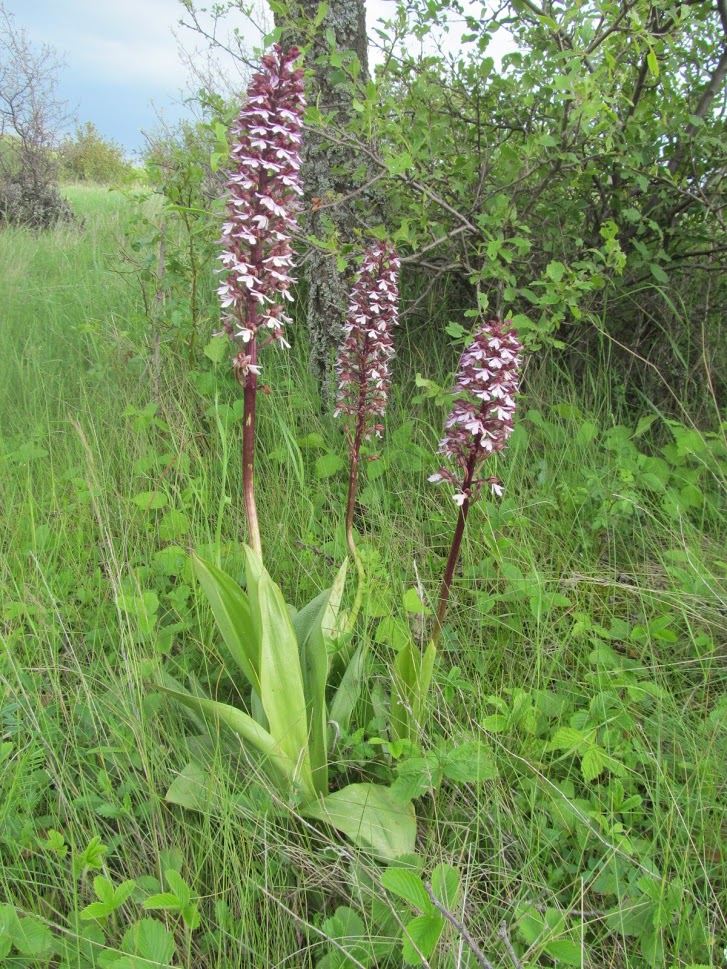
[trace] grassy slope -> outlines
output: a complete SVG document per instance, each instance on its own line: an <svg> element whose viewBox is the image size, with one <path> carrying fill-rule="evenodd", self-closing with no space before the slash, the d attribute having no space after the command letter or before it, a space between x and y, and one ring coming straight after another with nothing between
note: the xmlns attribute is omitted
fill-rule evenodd
<svg viewBox="0 0 727 969"><path fill-rule="evenodd" d="M180 366L166 369L157 414L138 415L151 400L139 301L134 285L114 271L124 208L117 196L92 189L70 189L71 200L86 214L86 230L64 228L40 238L20 231L0 234L0 335L6 378L0 386L1 693L4 738L12 744L0 783L0 893L24 912L34 912L70 943L69 965L81 965L78 912L91 900L94 869L73 872L71 860L97 835L107 847L102 870L116 881L159 876L175 864L202 898L203 926L190 936L171 917L179 962L197 966L278 965L306 946L306 929L279 906L277 899L304 921L346 898L326 889L348 878L335 854L312 856L299 836L283 849L285 821L257 821L220 781L224 808L204 818L164 806L163 791L185 760L184 723L148 686L162 659L215 681L220 664L193 647L213 640L208 614L197 606L182 551L220 541L229 569L241 569L236 544L243 527L238 468L234 387L222 374L189 380ZM718 651L724 639L725 572L715 484L699 456L686 459L708 501L675 507L667 498L687 486L680 469L660 487L641 481L634 454L645 442L618 431L605 385L578 394L566 378L531 373L527 416L502 471L507 489L504 503L476 507L465 539L464 578L454 590L432 726L451 735L479 735L486 717L502 713L488 737L501 775L481 788L448 789L422 803L423 850L429 865L444 857L466 872L471 927L490 953L500 951L494 928L505 918L517 942L523 904L586 912L584 933L570 916L554 935L586 945L596 965L649 965L653 952L635 937L619 937L604 914L621 895L632 906L651 904L648 915L676 966L704 960L723 928L723 847L719 835L725 716ZM318 478L315 458L343 450L338 432L316 418L315 400L295 352L268 369L275 391L262 401L259 500L268 562L290 600L300 601L330 580L345 548L339 522L343 477ZM387 615L404 621L401 594L415 584L414 565L427 595L434 598L454 515L448 498L425 483L443 414L432 405L414 405L404 390L390 413L388 444L360 498L373 591L367 626L385 660L390 654ZM579 755L558 747L557 729L574 715L623 766L586 784ZM140 892L104 928L106 944L119 946L125 927L141 915ZM619 813L619 787L642 801ZM53 850L51 832L60 831L71 851ZM326 448L304 446L311 431L320 432ZM499 711L490 696L502 697L509 708Z"/></svg>

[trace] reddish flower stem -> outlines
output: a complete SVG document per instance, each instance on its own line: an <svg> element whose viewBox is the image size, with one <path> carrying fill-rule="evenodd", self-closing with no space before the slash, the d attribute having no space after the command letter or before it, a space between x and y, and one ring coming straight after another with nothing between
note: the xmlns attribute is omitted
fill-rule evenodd
<svg viewBox="0 0 727 969"><path fill-rule="evenodd" d="M448 603L451 585L459 555L467 517L471 501L470 491L475 471L479 442L476 438L467 465L465 478L462 485L462 489L465 494L465 498L459 509L457 521L439 595L436 623L432 637L435 648L438 647Z"/></svg>
<svg viewBox="0 0 727 969"><path fill-rule="evenodd" d="M360 458L360 449L366 429L367 419L366 402L367 382L363 381L361 387L359 412L354 439L350 454L349 483L346 516L346 538L349 551L354 561L358 576L358 581L356 595L346 626L347 632L352 630L359 612L363 598L363 590L365 579L365 572L362 561L354 540L353 524Z"/></svg>

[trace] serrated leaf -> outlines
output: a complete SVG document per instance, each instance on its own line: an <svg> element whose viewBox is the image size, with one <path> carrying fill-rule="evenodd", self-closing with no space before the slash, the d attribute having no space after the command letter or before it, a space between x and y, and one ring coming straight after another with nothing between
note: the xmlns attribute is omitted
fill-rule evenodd
<svg viewBox="0 0 727 969"><path fill-rule="evenodd" d="M667 274L659 264L652 263L649 267L652 274L657 281L663 284L668 284L669 278Z"/></svg>
<svg viewBox="0 0 727 969"><path fill-rule="evenodd" d="M414 872L403 868L389 868L382 874L381 883L387 891L405 900L421 912L430 914L436 911L426 890L420 876Z"/></svg>
<svg viewBox="0 0 727 969"><path fill-rule="evenodd" d="M560 750L576 750L586 741L586 735L582 732L571 727L559 727L545 748L549 751Z"/></svg>
<svg viewBox="0 0 727 969"><path fill-rule="evenodd" d="M508 721L508 717L501 714L488 715L483 719L482 724L483 728L488 731L494 733L499 733L503 732L507 729Z"/></svg>
<svg viewBox="0 0 727 969"><path fill-rule="evenodd" d="M559 283L562 279L565 272L565 268L564 264L558 261L551 261L546 268L546 275L552 280Z"/></svg>
<svg viewBox="0 0 727 969"><path fill-rule="evenodd" d="M54 944L54 937L49 928L33 917L18 918L11 928L12 942L21 954L27 956L38 956L50 952Z"/></svg>
<svg viewBox="0 0 727 969"><path fill-rule="evenodd" d="M406 924L402 954L405 961L411 965L422 965L422 958L429 960L438 942L444 927L444 918L438 914L429 914L416 917Z"/></svg>
<svg viewBox="0 0 727 969"><path fill-rule="evenodd" d="M180 908L186 905L191 901L191 892L185 881L177 871L171 868L164 871L165 879L170 889L175 895L180 904Z"/></svg>
<svg viewBox="0 0 727 969"><path fill-rule="evenodd" d="M154 966L166 967L170 964L175 952L175 943L172 935L161 922L152 918L145 918L132 925L123 937L123 948L127 953L137 955L148 961Z"/></svg>
<svg viewBox="0 0 727 969"><path fill-rule="evenodd" d="M600 775L608 765L609 759L607 755L603 749L594 745L584 752L581 761L581 770L583 777L586 782L590 782Z"/></svg>
<svg viewBox="0 0 727 969"><path fill-rule="evenodd" d="M477 783L497 777L498 772L491 753L481 741L471 741L458 746L448 752L443 764L443 773L451 780L461 783Z"/></svg>
<svg viewBox="0 0 727 969"><path fill-rule="evenodd" d="M163 892L155 894L144 900L142 907L146 910L158 910L179 911L180 907L179 900L173 892Z"/></svg>

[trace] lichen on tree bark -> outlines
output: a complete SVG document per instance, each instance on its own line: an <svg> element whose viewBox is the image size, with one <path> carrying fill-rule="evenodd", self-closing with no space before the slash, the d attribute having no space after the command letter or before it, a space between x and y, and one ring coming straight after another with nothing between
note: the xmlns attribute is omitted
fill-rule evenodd
<svg viewBox="0 0 727 969"><path fill-rule="evenodd" d="M313 71L307 90L308 104L317 106L323 115L333 115L337 127L343 127L351 117L353 94L349 85L338 81L327 62L316 63L318 58L331 52L325 35L332 30L337 51L354 51L360 63L359 81L366 83L368 76L367 41L365 19L365 0L331 0L321 25L313 27L319 4L318 0L292 0L275 15L276 26L284 29L284 40L303 46L313 41L306 58L307 67ZM337 242L337 248L354 240L354 201L334 203L354 189L357 183L354 173L361 163L355 151L344 145L335 143L319 132L307 128L304 135L301 175L305 192L307 217L306 232L318 239ZM349 268L339 268L336 252L312 246L305 259L305 280L308 292L307 313L311 370L319 384L324 409L329 409L333 399L333 351L340 339L349 290Z"/></svg>

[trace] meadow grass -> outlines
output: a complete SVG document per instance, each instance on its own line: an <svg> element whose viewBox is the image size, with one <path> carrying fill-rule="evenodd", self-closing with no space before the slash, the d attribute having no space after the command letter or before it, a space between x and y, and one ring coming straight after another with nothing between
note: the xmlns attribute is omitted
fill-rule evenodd
<svg viewBox="0 0 727 969"><path fill-rule="evenodd" d="M324 920L339 904L353 904L373 939L388 933L346 849L276 808L254 780L231 777L224 748L217 750L217 793L207 813L195 814L164 803L164 791L189 758L187 721L153 688L162 668L218 684L223 661L208 610L195 591L185 551L197 547L242 579L239 393L226 368L200 357L196 372L169 353L154 401L149 343L139 292L117 254L129 204L115 192L71 187L67 194L85 222L41 235L10 229L0 234L3 381L0 387L1 694L4 763L0 784L0 896L53 932L57 949L8 956L14 965L88 966L111 959L169 867L181 871L200 909L201 924L193 929L172 913L163 916L176 944L173 965L222 967L314 965L326 952ZM704 434L678 440L661 420L638 434L635 419L616 410L606 373L582 389L555 366L530 363L518 431L498 468L506 487L504 501L474 506L444 633L427 738L484 739L490 751L493 777L482 784L439 784L420 799L420 851L427 871L444 859L459 869L465 891L460 916L496 965L508 964L502 922L524 965L580 964L625 966L719 964L724 928L725 625L724 466L716 439ZM360 628L374 645L373 677L384 689L398 629L421 630L427 617L404 610L405 591L415 587L426 604L435 602L455 514L450 497L427 483L445 410L432 399L418 400L414 371L442 381L457 352L448 348L445 363L402 334L399 376L379 461L370 464L360 492L356 523L370 584ZM345 474L319 458L345 454L341 431L321 416L307 371L305 341L299 333L290 355L271 354L265 371L273 392L261 397L258 499L267 564L289 601L301 603L329 584L346 549L342 518ZM97 874L136 881L135 891L112 917L82 920ZM363 772L374 729L342 738L340 771ZM449 926L437 965L474 965L458 933ZM402 965L398 945L378 964ZM589 777L588 758L606 758L596 776Z"/></svg>

